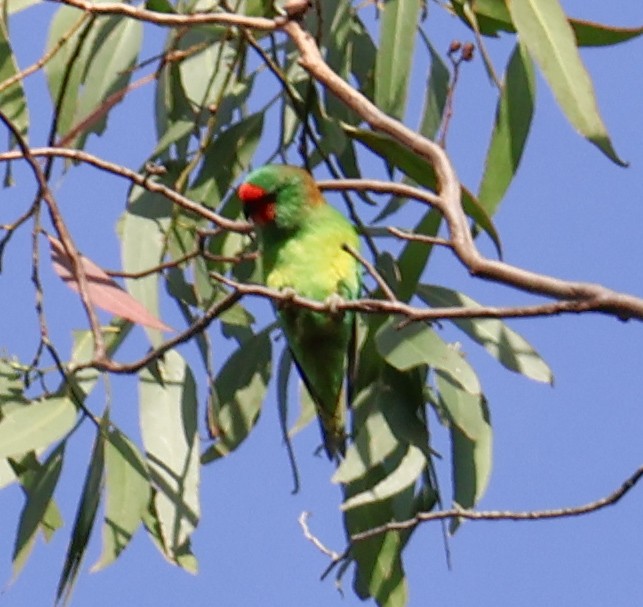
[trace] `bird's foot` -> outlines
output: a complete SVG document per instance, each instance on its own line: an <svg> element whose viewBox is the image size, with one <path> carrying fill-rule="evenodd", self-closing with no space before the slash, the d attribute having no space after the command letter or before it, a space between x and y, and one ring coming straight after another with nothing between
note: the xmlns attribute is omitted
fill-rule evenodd
<svg viewBox="0 0 643 607"><path fill-rule="evenodd" d="M343 310L339 309L339 306L344 303L345 303L345 299L336 293L332 293L324 302L327 307L329 312L331 316L336 317L341 317L343 314Z"/></svg>
<svg viewBox="0 0 643 607"><path fill-rule="evenodd" d="M277 303L277 307L280 309L287 308L290 304L297 294L293 288L289 287L284 288L280 289L280 293L284 299L280 299Z"/></svg>

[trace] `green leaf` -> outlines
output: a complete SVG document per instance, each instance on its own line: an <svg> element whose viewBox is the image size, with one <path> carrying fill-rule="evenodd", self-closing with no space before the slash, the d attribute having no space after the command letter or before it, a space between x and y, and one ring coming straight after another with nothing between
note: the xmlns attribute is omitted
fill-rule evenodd
<svg viewBox="0 0 643 607"><path fill-rule="evenodd" d="M462 355L456 348L445 343L433 329L420 322L411 323L398 330L397 326L401 321L400 317L387 320L377 333L376 338L377 349L387 362L397 369L403 371L425 364L437 369L441 369L453 377L464 389L473 394L480 394L480 385L475 372Z"/></svg>
<svg viewBox="0 0 643 607"><path fill-rule="evenodd" d="M103 134L107 123L107 115L114 105L116 98L111 96L123 90L128 84L131 78L131 69L135 65L141 45L143 28L140 21L133 19L124 19L117 17L109 17L101 20L98 25L99 31L91 50L91 59L83 78L83 85L74 116L74 127L88 121L87 126L83 128L77 138L66 144L71 147L83 148L87 137L90 133Z"/></svg>
<svg viewBox="0 0 643 607"><path fill-rule="evenodd" d="M424 106L422 112L422 121L420 127L420 133L424 136L430 139L434 139L442 122L447 99L450 80L450 74L448 69L440 56L422 30L420 30L421 38L428 49L431 60L431 66L426 88Z"/></svg>
<svg viewBox="0 0 643 607"><path fill-rule="evenodd" d="M397 457L400 461L410 446L420 449L427 461L431 456L428 444L429 440L427 428L423 420L424 400L423 392L426 373L421 373L416 369L406 372L401 372L388 365L381 365L374 380L356 395L353 404L353 432L355 438L332 479L336 483L350 483L362 478L370 471L391 461L393 454L397 453ZM366 489L372 489L374 485L369 485Z"/></svg>
<svg viewBox="0 0 643 607"><path fill-rule="evenodd" d="M65 397L52 397L26 405L22 405L6 410L6 404L2 407L3 415L0 421L0 457L16 456L31 451L43 449L66 435L73 427L76 422L77 412L76 407L70 399Z"/></svg>
<svg viewBox="0 0 643 607"><path fill-rule="evenodd" d="M247 117L230 127L223 133L209 144L205 151L203 165L188 193L190 199L202 201L210 207L216 207L228 192L234 180L247 168L260 140L263 129L264 113L258 112Z"/></svg>
<svg viewBox="0 0 643 607"><path fill-rule="evenodd" d="M109 432L105 444L106 490L105 515L103 526L103 546L101 555L91 571L97 571L112 563L127 546L141 522L148 505L150 497L149 477L143 458L134 444L119 430L115 429Z"/></svg>
<svg viewBox="0 0 643 607"><path fill-rule="evenodd" d="M354 587L356 594L363 599L373 597L380 607L405 607L409 595L401 557L401 553L410 534L392 531L352 544L351 555L356 564ZM393 520L406 520L415 514L415 502L413 488L409 487L389 499L380 502L363 504L344 512L346 531L350 535L368 530ZM345 501L349 501L352 497L377 484L389 471L385 469L376 469L359 482L344 486Z"/></svg>
<svg viewBox="0 0 643 607"><path fill-rule="evenodd" d="M157 266L163 259L165 251L165 235L170 225L172 213L172 205L165 197L136 186L130 192L127 210L123 216L120 223L122 266L126 272L137 273ZM125 281L128 292L136 299L155 317L160 317L159 304L159 273L153 273L137 279L126 278ZM164 340L161 330L144 327L153 346L157 346Z"/></svg>
<svg viewBox="0 0 643 607"><path fill-rule="evenodd" d="M354 128L348 125L342 125L347 135L363 144L376 154L385 159L387 163L398 168L419 185L435 191L437 186L436 176L432 166L427 162L409 149L386 135L363 129ZM481 205L466 188L462 187L461 192L463 209L476 223L483 230L490 236L500 256L501 246L498 234L491 220Z"/></svg>
<svg viewBox="0 0 643 607"><path fill-rule="evenodd" d="M23 374L19 367L20 363L10 359L0 358L0 404L5 402L22 403L26 404L27 400L23 393L24 389ZM2 409L0 406L0 413Z"/></svg>
<svg viewBox="0 0 643 607"><path fill-rule="evenodd" d="M411 445L395 470L379 482L372 487L347 499L341 506L341 510L349 510L358 506L371 503L380 502L393 496L399 493L415 483L420 475L426 468L427 462L425 456L421 450Z"/></svg>
<svg viewBox="0 0 643 607"><path fill-rule="evenodd" d="M92 47L94 42L99 34L99 28L95 20L87 20L85 16L75 8L63 6L56 13L51 22L47 44L47 50L52 50L58 43L60 39L67 38L66 42L52 57L44 66L51 97L54 103L58 103L60 95L64 92L64 97L58 113L57 132L60 136L66 134L72 126L76 112L82 82L92 58ZM78 23L85 20L84 26L78 30ZM103 26L107 22L103 20Z"/></svg>
<svg viewBox="0 0 643 607"><path fill-rule="evenodd" d="M18 80L9 87L0 90L0 108L22 136L26 138L29 124L29 118L27 105L22 80ZM0 84L19 73L19 69L11 48L5 22L0 17Z"/></svg>
<svg viewBox="0 0 643 607"><path fill-rule="evenodd" d="M25 504L21 513L16 536L12 558L13 564L13 580L17 578L24 566L33 548L39 527L49 520L48 527L52 532L62 521L52 498L62 467L65 443L61 442L52 452L44 463L36 470L28 469L19 474L26 496Z"/></svg>
<svg viewBox="0 0 643 607"><path fill-rule="evenodd" d="M14 483L17 479L16 475L13 470L8 460L4 459L0 459L0 490Z"/></svg>
<svg viewBox="0 0 643 607"><path fill-rule="evenodd" d="M548 365L528 342L499 319L486 318L478 319L466 319L450 319L454 324L472 339L481 345L506 368L537 381L548 383L553 383L553 373ZM417 292L421 299L431 306L436 307L455 307L476 308L481 307L479 303L465 295L440 286L432 285L420 285Z"/></svg>
<svg viewBox="0 0 643 607"><path fill-rule="evenodd" d="M586 138L595 145L609 158L617 164L625 166L625 162L619 158L613 147L597 106L593 85L589 74L584 66L578 51L573 31L558 0L524 0L519 2L513 1L509 2L509 9L514 23L523 42L541 69L561 108L572 125Z"/></svg>
<svg viewBox="0 0 643 607"><path fill-rule="evenodd" d="M108 421L105 415L97 432L85 481L73 528L56 594L56 602L67 602L71 595L94 525L95 518L102 493L104 466L104 434Z"/></svg>
<svg viewBox="0 0 643 607"><path fill-rule="evenodd" d="M518 42L509 60L503 87L496 112L495 124L485 162L485 168L481 183L478 197L485 210L490 216L494 215L519 166L531 124L534 109L535 79L532 61L524 47Z"/></svg>
<svg viewBox="0 0 643 607"><path fill-rule="evenodd" d="M470 0L452 0L451 5L459 17L473 30L475 26L471 22L469 11L473 12L477 22L477 26L480 32L484 35L496 37L499 31L515 32L505 1L501 0L476 0L473 2Z"/></svg>
<svg viewBox="0 0 643 607"><path fill-rule="evenodd" d="M107 353L111 356L115 353L132 329L133 323L115 317L108 326L103 328L103 336ZM71 361L76 364L80 364L91 361L93 357L94 342L91 330L74 330ZM73 377L75 388L86 396L92 391L101 375L95 368L86 368L75 373Z"/></svg>
<svg viewBox="0 0 643 607"><path fill-rule="evenodd" d="M7 11L9 15L14 14L41 2L41 0L6 0Z"/></svg>
<svg viewBox="0 0 643 607"><path fill-rule="evenodd" d="M392 431L384 414L379 411L375 411L367 417L365 421L360 427L354 440L350 445L344 458L332 478L332 482L346 484L362 477L375 466L380 464L395 451L399 444L399 440ZM374 386L372 390L368 390L356 400L355 406L378 396L377 387Z"/></svg>
<svg viewBox="0 0 643 607"><path fill-rule="evenodd" d="M203 461L206 462L228 454L239 446L247 437L257 422L267 390L271 372L271 343L269 330L264 330L245 341L227 360L215 380L217 410L213 412L212 418L216 428L217 441L204 455Z"/></svg>
<svg viewBox="0 0 643 607"><path fill-rule="evenodd" d="M375 65L375 104L385 112L399 119L403 117L406 104L409 80L412 68L417 26L419 19L421 0L388 0L380 8L380 42Z"/></svg>
<svg viewBox="0 0 643 607"><path fill-rule="evenodd" d="M436 375L441 404L447 412L451 426L452 470L454 489L454 500L461 508L471 508L479 501L487 487L491 472L492 462L492 431L488 406L483 395L472 395L460 389L447 377L438 372ZM454 532L457 526L457 521L453 521L450 531Z"/></svg>
<svg viewBox="0 0 643 607"><path fill-rule="evenodd" d="M433 246L425 243L409 240L405 245L398 257L398 266L402 277L397 294L400 300L408 302L416 290L420 278L426 267ZM422 218L414 228L412 233L428 236L437 236L442 220L441 214L434 209L430 209Z"/></svg>
<svg viewBox="0 0 643 607"><path fill-rule="evenodd" d="M167 0L146 0L145 4L145 8L151 11L163 13L170 14L175 12L173 5Z"/></svg>
<svg viewBox="0 0 643 607"><path fill-rule="evenodd" d="M578 46L587 46L591 47L613 45L628 41L643 34L643 26L628 28L612 26L602 24L588 21L573 19L569 20L574 32Z"/></svg>
<svg viewBox="0 0 643 607"><path fill-rule="evenodd" d="M198 488L199 480L199 438L197 426L198 405L194 377L182 357L175 350L166 353L163 359L156 362L155 368L146 368L140 373L139 392L141 431L150 477L155 486L154 507L158 517L164 555L172 562L180 564L180 557L189 545L189 537L197 525L200 512Z"/></svg>

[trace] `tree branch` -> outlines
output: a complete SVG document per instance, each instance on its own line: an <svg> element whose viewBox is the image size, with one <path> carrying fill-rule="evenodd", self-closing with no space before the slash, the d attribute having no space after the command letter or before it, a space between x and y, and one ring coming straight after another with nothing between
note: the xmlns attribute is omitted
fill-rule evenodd
<svg viewBox="0 0 643 607"><path fill-rule="evenodd" d="M460 518L470 520L509 521L541 520L574 517L592 513L617 503L638 483L643 476L643 464L614 491L607 496L580 506L545 510L523 511L479 511L456 508L450 510L431 512L421 512L411 519L400 521L392 521L385 524L351 536L351 543L362 541L389 531L409 530L424 522L439 520Z"/></svg>
<svg viewBox="0 0 643 607"><path fill-rule="evenodd" d="M222 12L210 13L176 14L161 13L116 2L106 2L96 3L85 0L48 0L51 2L74 7L91 14L98 15L120 15L166 27L186 26L187 27L206 24L218 24L224 26L241 26L263 31L272 31L279 28L281 19L269 19L261 17L251 17L235 14Z"/></svg>

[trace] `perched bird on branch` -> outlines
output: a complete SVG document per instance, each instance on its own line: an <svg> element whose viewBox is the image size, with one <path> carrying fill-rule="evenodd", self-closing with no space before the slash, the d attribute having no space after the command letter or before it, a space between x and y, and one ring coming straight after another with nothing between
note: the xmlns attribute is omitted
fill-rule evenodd
<svg viewBox="0 0 643 607"><path fill-rule="evenodd" d="M264 279L267 286L282 290L289 290L303 297L330 303L358 297L361 283L358 261L343 248L347 245L355 251L359 246L359 238L354 228L343 215L326 201L310 174L302 169L285 165L266 165L251 172L237 191L246 215L256 226L262 254ZM320 313L298 306L283 304L276 309L291 352L302 379L315 404L322 431L325 451L330 459L336 459L345 454L345 407L342 396L344 381L355 344L355 315L351 312Z"/></svg>

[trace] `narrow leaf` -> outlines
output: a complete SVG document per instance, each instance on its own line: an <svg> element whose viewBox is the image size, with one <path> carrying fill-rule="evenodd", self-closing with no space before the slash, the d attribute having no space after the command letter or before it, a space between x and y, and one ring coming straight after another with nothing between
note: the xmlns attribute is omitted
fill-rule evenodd
<svg viewBox="0 0 643 607"><path fill-rule="evenodd" d="M137 324L168 332L173 330L146 310L144 306L125 291L99 267L89 259L83 256L79 256L88 282L88 296L92 304L108 312ZM60 241L49 235L53 267L58 276L75 292L79 293L79 286L72 270L72 262Z"/></svg>
<svg viewBox="0 0 643 607"><path fill-rule="evenodd" d="M29 121L28 110L22 80L18 80L6 88L2 88L2 83L14 76L20 71L11 48L5 22L0 17L0 108L7 117L20 133L23 137L27 136Z"/></svg>
<svg viewBox="0 0 643 607"><path fill-rule="evenodd" d="M492 432L488 407L484 395L472 395L460 389L448 378L438 372L436 377L441 402L448 414L451 427L452 469L454 488L454 501L463 508L471 508L478 502L487 487L491 472L492 462ZM452 533L457 526L457 522L451 526Z"/></svg>
<svg viewBox="0 0 643 607"><path fill-rule="evenodd" d="M478 197L483 207L490 216L494 215L518 168L530 128L534 109L535 79L532 61L524 47L518 42L509 60L501 94L496 111L495 123L485 163L485 168L481 183Z"/></svg>
<svg viewBox="0 0 643 607"><path fill-rule="evenodd" d="M587 46L591 47L613 45L628 41L643 34L643 26L631 28L611 26L593 22L575 19L569 19L574 32L578 46Z"/></svg>
<svg viewBox="0 0 643 607"><path fill-rule="evenodd" d="M384 134L342 125L346 134L364 145L391 165L397 167L419 185L435 191L437 187L437 182L434 170L429 163L406 147ZM501 243L496 229L486 212L470 191L462 186L461 191L463 209L492 240L500 256L501 254Z"/></svg>
<svg viewBox="0 0 643 607"><path fill-rule="evenodd" d="M71 595L90 538L102 492L104 465L104 440L103 433L107 424L107 418L104 418L103 422L97 432L85 481L73 528L56 594L56 602L67 602Z"/></svg>
<svg viewBox="0 0 643 607"><path fill-rule="evenodd" d="M30 470L26 473L19 476L25 492L26 498L25 504L20 516L13 552L13 579L15 580L23 568L33 547L39 527L47 516L47 511L56 509L52 498L62 467L65 443L61 442L36 472Z"/></svg>
<svg viewBox="0 0 643 607"><path fill-rule="evenodd" d="M31 451L43 449L64 436L71 430L76 421L77 411L73 403L69 398L61 397L51 397L31 404L14 407L9 410L3 407L3 415L0 421L0 457L16 456Z"/></svg>
<svg viewBox="0 0 643 607"><path fill-rule="evenodd" d="M553 373L548 365L528 342L499 319L486 319L452 319L453 324L482 346L507 369L524 375L534 380L553 384ZM417 293L429 305L436 307L463 307L474 308L481 307L479 303L465 295L436 285L419 285Z"/></svg>
<svg viewBox="0 0 643 607"><path fill-rule="evenodd" d="M595 145L610 159L621 166L626 164L615 152L599 112L591 79L580 57L572 29L558 0L511 0L508 4L512 19L523 42L541 69L561 108L572 125L586 138Z"/></svg>
<svg viewBox="0 0 643 607"><path fill-rule="evenodd" d="M341 510L348 510L366 504L380 502L393 496L399 493L415 483L421 473L425 470L427 462L425 457L421 450L410 445L407 452L393 472L372 487L347 499L341 506Z"/></svg>
<svg viewBox="0 0 643 607"><path fill-rule="evenodd" d="M449 71L442 59L422 30L420 30L421 38L425 44L429 52L431 60L431 66L426 88L424 106L422 112L422 121L420 127L420 133L430 139L434 139L442 122L448 91L450 80L450 76Z"/></svg>
<svg viewBox="0 0 643 607"><path fill-rule="evenodd" d="M375 104L385 112L399 119L403 117L405 108L414 52L417 27L419 19L421 4L421 0L388 0L380 8L380 43L377 55L375 71Z"/></svg>
<svg viewBox="0 0 643 607"><path fill-rule="evenodd" d="M97 571L112 563L126 547L141 523L150 498L150 487L148 473L143 458L134 444L118 429L110 431L105 445L106 489L105 516L103 526L103 546L101 555L91 571Z"/></svg>
<svg viewBox="0 0 643 607"><path fill-rule="evenodd" d="M198 487L199 481L199 438L197 428L197 408L196 387L192 372L178 352L171 350L152 368L147 368L140 373L139 394L142 437L150 476L157 491L154 498L154 507L158 517L164 553L169 560L179 564L179 557L189 544L189 538L198 523L200 513Z"/></svg>
<svg viewBox="0 0 643 607"><path fill-rule="evenodd" d="M142 23L134 19L122 19L115 17L107 17L97 23L97 27L100 31L92 44L88 67L83 75L83 84L74 115L70 133L62 132L66 145L83 149L85 140L90 133L102 134L106 127L107 115L114 105L124 98L123 92L129 83L142 41ZM70 138L71 133L76 133L75 137Z"/></svg>
<svg viewBox="0 0 643 607"><path fill-rule="evenodd" d="M404 371L425 364L437 369L441 369L452 376L464 389L473 394L480 394L480 386L476 373L456 348L447 344L439 337L435 331L426 325L418 322L409 324L400 329L396 326L401 320L393 318L384 323L376 335L376 344L379 352L387 362L397 369Z"/></svg>
<svg viewBox="0 0 643 607"><path fill-rule="evenodd" d="M172 213L172 206L166 198L138 187L133 187L129 197L127 210L123 216L119 227L122 241L121 250L123 268L126 272L139 273L157 266L163 259L165 251L165 236L170 224ZM125 279L126 287L129 293L144 306L147 311L155 317L159 317L159 273L153 273L137 279ZM159 345L163 339L158 329L147 329L146 332L153 345Z"/></svg>
<svg viewBox="0 0 643 607"><path fill-rule="evenodd" d="M245 341L227 360L215 380L218 408L213 415L213 422L216 427L217 442L212 448L206 461L225 455L237 448L246 438L256 423L266 394L271 372L271 346L269 330L264 330Z"/></svg>

